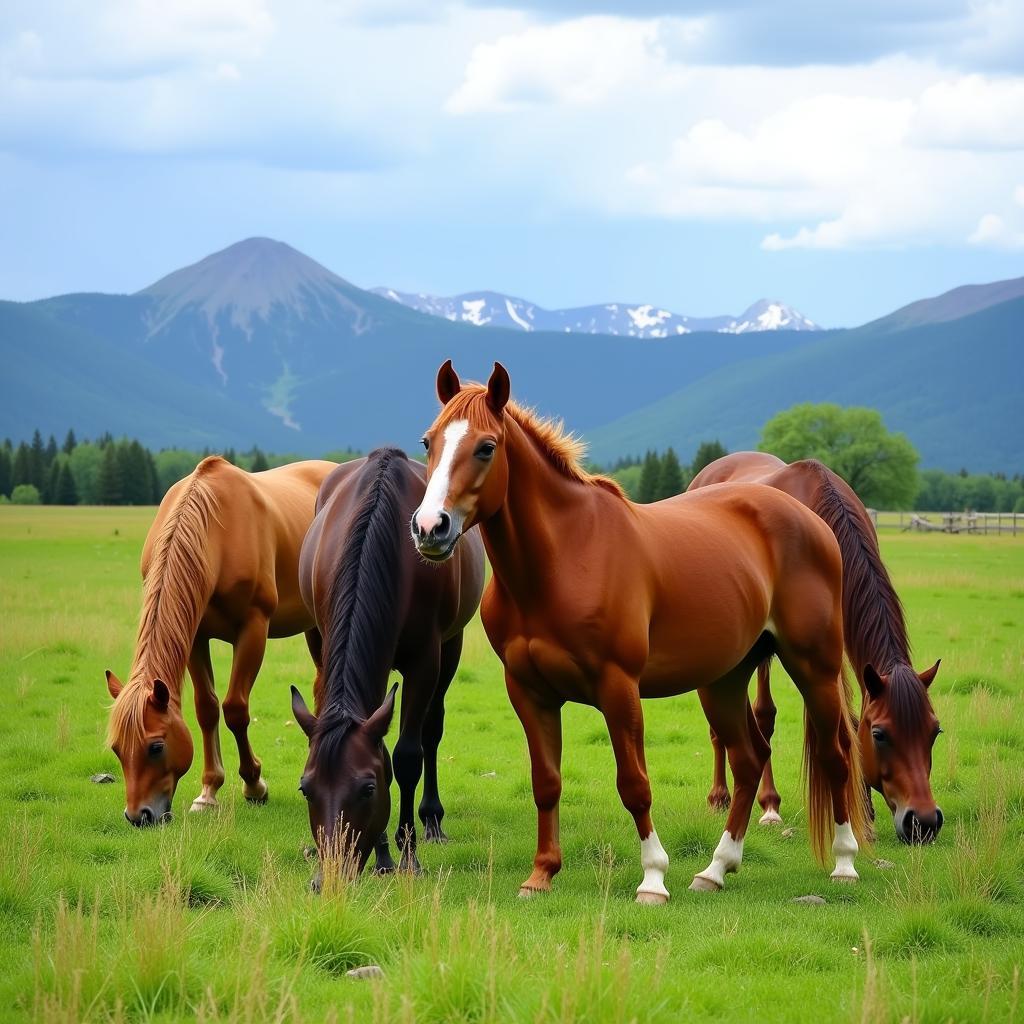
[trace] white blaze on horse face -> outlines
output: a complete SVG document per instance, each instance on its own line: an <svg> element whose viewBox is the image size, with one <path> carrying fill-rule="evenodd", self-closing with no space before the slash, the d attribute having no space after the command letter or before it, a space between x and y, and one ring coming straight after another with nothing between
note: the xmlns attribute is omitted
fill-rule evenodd
<svg viewBox="0 0 1024 1024"><path fill-rule="evenodd" d="M743 849L743 839L734 840L728 831L725 831L714 853L712 861L707 868L696 876L712 883L720 889L724 886L725 874L736 872L741 864Z"/></svg>
<svg viewBox="0 0 1024 1024"><path fill-rule="evenodd" d="M854 858L858 852L859 848L850 823L846 822L836 826L836 831L832 851L836 859L836 867L832 874L833 879L844 881L857 881L859 876L854 866Z"/></svg>
<svg viewBox="0 0 1024 1024"><path fill-rule="evenodd" d="M444 431L442 453L435 470L428 482L424 498L415 515L416 524L423 533L429 534L440 521L440 514L447 502L451 469L456 451L462 439L469 429L468 420L457 420L449 424Z"/></svg>
<svg viewBox="0 0 1024 1024"><path fill-rule="evenodd" d="M669 898L669 893L664 883L664 877L669 864L669 858L658 837L656 831L652 831L650 835L641 841L641 861L644 872L644 878L637 890L638 896L643 893Z"/></svg>

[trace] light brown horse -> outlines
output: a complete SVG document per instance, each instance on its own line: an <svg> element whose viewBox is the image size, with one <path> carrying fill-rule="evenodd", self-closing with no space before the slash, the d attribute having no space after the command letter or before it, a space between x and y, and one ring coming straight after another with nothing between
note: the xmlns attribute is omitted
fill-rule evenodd
<svg viewBox="0 0 1024 1024"><path fill-rule="evenodd" d="M934 743L941 730L927 692L940 663L918 674L910 664L910 647L901 603L881 558L875 529L862 503L844 480L815 459L788 464L771 454L739 451L708 464L692 481L689 491L715 484L743 482L764 484L790 494L821 517L836 534L843 560L843 619L846 650L862 689L862 704L858 733L867 784L882 794L891 811L897 836L905 842L928 842L937 837L944 818L933 797L929 781ZM772 741L776 712L770 690L768 659L758 666L757 697L752 711L766 739ZM758 798L763 809L762 824L778 824L780 802L768 759ZM723 750L712 729L715 763L713 783L708 799L711 806L729 806Z"/></svg>
<svg viewBox="0 0 1024 1024"><path fill-rule="evenodd" d="M527 735L538 818L538 842L533 871L521 886L521 895L547 890L562 861L558 835L562 705L569 700L597 707L605 717L616 760L618 793L638 828L644 877L637 892L638 902L663 903L669 898L663 879L669 862L652 823L650 786L644 757L642 699L699 690L704 711L725 743L737 785L726 827L709 866L695 876L691 889L716 891L738 867L755 793L769 749L750 713L746 689L754 667L774 651L786 665L806 703L810 829L814 851L823 860L834 831L835 879L856 880L854 857L864 830L861 770L842 676L841 561L835 538L820 519L783 493L745 485L709 489L646 506L632 504L613 481L589 475L579 466L580 444L510 400L509 374L497 363L486 387L461 384L449 360L438 373L437 392L444 407L424 438L429 453L427 493L413 520L417 547L428 558L446 559L465 531L478 524L494 572L480 608L486 632L505 667L507 691Z"/></svg>
<svg viewBox="0 0 1024 1024"><path fill-rule="evenodd" d="M126 784L125 818L137 827L168 819L177 783L192 764L193 742L181 712L183 675L187 664L193 682L196 714L203 735L204 763L201 792L192 805L193 811L217 806L216 794L225 780L219 740L219 710L209 650L210 639L228 641L234 647L231 677L223 705L225 722L236 738L245 797L254 802L266 801L268 789L248 739L249 695L262 663L267 638L290 636L304 631L315 659L319 653L319 635L298 589L298 558L305 532L312 521L319 484L336 465L325 461L302 462L252 475L213 455L167 492L147 536L141 560L144 596L132 668L124 685L108 670L107 685L113 700L107 740L121 762Z"/></svg>

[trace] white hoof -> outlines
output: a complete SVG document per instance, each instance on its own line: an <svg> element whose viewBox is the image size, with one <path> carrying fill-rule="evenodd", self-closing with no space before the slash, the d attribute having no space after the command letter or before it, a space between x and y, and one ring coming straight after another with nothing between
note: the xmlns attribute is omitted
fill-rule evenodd
<svg viewBox="0 0 1024 1024"><path fill-rule="evenodd" d="M768 826L781 825L783 820L778 812L773 809L767 809L758 821L760 825Z"/></svg>
<svg viewBox="0 0 1024 1024"><path fill-rule="evenodd" d="M253 803L262 804L266 802L268 798L268 786L264 779L261 777L254 786L244 785L243 792L246 800Z"/></svg>
<svg viewBox="0 0 1024 1024"><path fill-rule="evenodd" d="M831 874L831 879L837 883L848 884L853 884L859 882L859 875L854 869L842 870L838 868Z"/></svg>
<svg viewBox="0 0 1024 1024"><path fill-rule="evenodd" d="M201 795L192 802L189 812L201 812L209 810L217 810L220 806L216 798Z"/></svg>
<svg viewBox="0 0 1024 1024"><path fill-rule="evenodd" d="M636 895L636 903L644 905L663 905L668 903L670 897L667 893L644 891L638 891Z"/></svg>
<svg viewBox="0 0 1024 1024"><path fill-rule="evenodd" d="M542 890L537 889L525 886L521 886L518 892L518 899L531 899L541 894Z"/></svg>
<svg viewBox="0 0 1024 1024"><path fill-rule="evenodd" d="M702 874L697 874L689 887L689 891L698 892L717 892L721 890L723 886L714 879Z"/></svg>

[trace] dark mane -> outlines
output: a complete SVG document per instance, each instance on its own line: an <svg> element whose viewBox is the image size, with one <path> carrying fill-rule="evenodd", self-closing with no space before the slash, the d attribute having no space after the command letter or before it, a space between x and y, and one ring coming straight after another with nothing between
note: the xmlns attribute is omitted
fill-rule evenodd
<svg viewBox="0 0 1024 1024"><path fill-rule="evenodd" d="M926 691L910 664L910 647L902 605L880 556L873 526L855 497L848 495L828 468L815 459L801 463L816 472L820 484L814 510L831 528L840 546L843 563L843 583L842 587L844 630L848 655L858 677L862 679L865 665L870 664L880 673L889 676L888 696L889 706L894 716L906 722L920 721L922 704L927 701Z"/></svg>
<svg viewBox="0 0 1024 1024"><path fill-rule="evenodd" d="M396 539L404 527L401 467L408 460L401 450L384 447L371 453L362 472L370 478L336 565L329 600L329 621L325 637L322 700L312 744L318 758L331 762L346 734L374 711L382 698L375 688L380 665L380 645L394 635L396 627L399 555Z"/></svg>

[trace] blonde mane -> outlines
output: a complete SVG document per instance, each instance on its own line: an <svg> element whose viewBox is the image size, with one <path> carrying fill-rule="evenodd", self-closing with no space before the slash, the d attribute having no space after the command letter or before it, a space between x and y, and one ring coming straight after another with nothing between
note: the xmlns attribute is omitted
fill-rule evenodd
<svg viewBox="0 0 1024 1024"><path fill-rule="evenodd" d="M162 525L153 547L152 556L144 582L144 594L132 668L128 681L112 707L106 741L111 746L118 742L130 748L143 741L145 708L156 678L160 678L174 695L179 694L184 670L200 619L206 607L212 582L207 547L210 522L217 517L217 496L205 477L212 468L225 461L213 455L199 464Z"/></svg>
<svg viewBox="0 0 1024 1024"><path fill-rule="evenodd" d="M574 481L602 488L624 499L626 495L618 482L607 476L589 473L581 464L586 452L586 443L574 434L566 432L563 421L541 417L535 410L509 400L503 411L529 435L548 462L562 475ZM478 384L468 384L446 404L445 411L457 417L461 416L479 422L490 414L485 403L486 387Z"/></svg>

